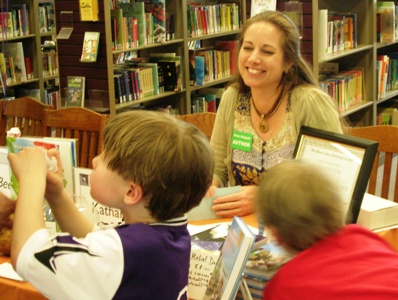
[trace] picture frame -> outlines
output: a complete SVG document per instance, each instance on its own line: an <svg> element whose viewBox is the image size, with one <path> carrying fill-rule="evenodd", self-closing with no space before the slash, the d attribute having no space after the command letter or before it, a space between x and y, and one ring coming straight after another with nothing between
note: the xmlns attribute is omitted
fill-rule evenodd
<svg viewBox="0 0 398 300"><path fill-rule="evenodd" d="M347 208L347 212L346 223L356 223L371 172L378 147L378 142L364 139L348 135L336 133L304 126L302 126L297 140L293 155L293 159L301 159L310 161L323 169L330 177L336 183L336 187L340 189L344 203Z"/></svg>

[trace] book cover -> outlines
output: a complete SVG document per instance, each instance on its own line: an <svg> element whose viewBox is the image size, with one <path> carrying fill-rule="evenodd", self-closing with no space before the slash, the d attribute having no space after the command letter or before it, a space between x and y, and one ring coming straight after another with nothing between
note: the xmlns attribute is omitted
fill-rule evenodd
<svg viewBox="0 0 398 300"><path fill-rule="evenodd" d="M79 76L68 76L67 79L67 85L65 106L68 107L76 106L79 107L84 107L85 89L85 77Z"/></svg>
<svg viewBox="0 0 398 300"><path fill-rule="evenodd" d="M252 278L256 278L262 280L270 280L281 266L290 260L294 256L287 252L280 246L275 243L277 242L269 241L268 239L264 239L257 242L253 245L253 249L248 259L244 269L244 274Z"/></svg>
<svg viewBox="0 0 398 300"><path fill-rule="evenodd" d="M97 21L99 20L98 13L98 0L79 0L79 4L80 18L81 21Z"/></svg>
<svg viewBox="0 0 398 300"><path fill-rule="evenodd" d="M74 192L73 169L76 165L76 140L74 139L48 138L50 137L41 138L27 137L7 137L7 145L9 153L17 153L21 150L27 147L40 147L46 150L55 148L59 151L63 169L63 178L64 188L72 199ZM44 208L44 215L46 222L46 227L53 235L57 230L55 220L47 203L45 201ZM18 183L16 178L10 169L11 195L11 199L16 199L18 194Z"/></svg>
<svg viewBox="0 0 398 300"><path fill-rule="evenodd" d="M8 155L8 151L7 147L0 147L0 178L1 182L0 187L0 192L4 194L6 196L11 199L11 191L10 172L10 167L9 162L7 157Z"/></svg>
<svg viewBox="0 0 398 300"><path fill-rule="evenodd" d="M90 191L90 177L93 170L88 168L74 167L74 192L75 196L74 200L80 212L82 213L90 220L98 226L106 225L115 223L119 224L123 222L123 216L120 210L118 209L103 205L94 200L91 196Z"/></svg>
<svg viewBox="0 0 398 300"><path fill-rule="evenodd" d="M23 47L23 43L21 42L16 42L14 43L8 43L8 55L10 60L11 72L13 78L13 82L17 83L19 82L23 82L27 81L27 78L25 64L25 59Z"/></svg>
<svg viewBox="0 0 398 300"><path fill-rule="evenodd" d="M251 3L251 10L250 17L252 17L261 12L268 10L274 11L276 10L276 6L277 0L252 0Z"/></svg>
<svg viewBox="0 0 398 300"><path fill-rule="evenodd" d="M205 67L205 58L202 56L196 56L194 57L195 61L195 85L198 86L202 86L204 85Z"/></svg>
<svg viewBox="0 0 398 300"><path fill-rule="evenodd" d="M100 32L85 32L84 35L83 46L81 58L81 62L95 62L97 61L98 51L99 46Z"/></svg>
<svg viewBox="0 0 398 300"><path fill-rule="evenodd" d="M205 293L204 300L230 300L234 299L238 290L244 267L246 263L252 248L255 239L254 235L246 224L240 217L235 216L232 222L226 238L221 250L221 254L210 279L210 283Z"/></svg>
<svg viewBox="0 0 398 300"><path fill-rule="evenodd" d="M381 38L381 42L385 42L394 41L395 39L395 6L394 1L378 1L377 4L377 12L380 16L380 24Z"/></svg>

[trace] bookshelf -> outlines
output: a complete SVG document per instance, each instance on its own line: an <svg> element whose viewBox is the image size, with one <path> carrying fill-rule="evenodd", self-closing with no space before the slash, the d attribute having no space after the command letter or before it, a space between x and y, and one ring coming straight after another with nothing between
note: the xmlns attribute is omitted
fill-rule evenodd
<svg viewBox="0 0 398 300"><path fill-rule="evenodd" d="M341 113L354 125L374 125L376 121L377 107L380 102L377 98L376 79L376 60L378 49L380 46L376 41L376 1L372 0L354 0L350 1L340 0L331 1L325 0L316 0L312 2L313 46L313 67L315 74L319 74L321 64L331 62L335 62L339 64L340 70L349 70L355 68L362 68L364 76L364 100L354 105ZM357 14L357 47L328 54L322 58L318 50L320 38L320 27L318 11L325 8L329 11L348 12Z"/></svg>
<svg viewBox="0 0 398 300"><path fill-rule="evenodd" d="M166 0L166 12L174 14L175 33L174 34L175 38L161 43L156 43L120 50L112 50L112 47L106 47L107 74L108 80L109 102L109 108L110 114L114 114L141 104L157 107L164 107L170 105L174 108L177 108L180 114L192 113L192 99L194 94L201 89L209 87L223 87L232 79L232 75L206 82L203 86L195 86L190 84L189 65L189 52L188 43L199 41L202 43L202 47L209 47L214 45L217 40L234 40L240 29L235 29L221 32L196 36L191 36L189 33L188 15L187 10L189 1L185 0ZM163 52L174 53L178 56L181 56L181 76L182 88L177 91L168 91L141 99L117 104L115 102L115 86L113 78L115 56L130 51L137 51L139 57L149 57L151 52ZM239 11L240 21L243 22L246 18L246 0L235 1L225 0L221 0L217 3L235 3L239 2ZM104 0L104 24L111 24L111 13L108 2ZM105 26L105 33L106 45L112 45L112 30L111 26ZM208 1L211 5L215 1Z"/></svg>
<svg viewBox="0 0 398 300"><path fill-rule="evenodd" d="M59 90L58 85L58 62L57 49L55 37L56 33L55 22L55 4L54 0L15 0L6 7L5 3L2 7L2 14L6 13L8 7L8 12L12 12L14 7L17 11L16 5L22 12L22 7L26 7L26 18L21 11L21 21L17 20L14 30L16 31L20 24L24 24L17 34L0 34L1 46L1 51L5 57L9 57L11 48L9 45L22 44L26 74L29 73L30 65L32 70L31 74L18 80L12 79L5 83L6 96L12 96L19 97L24 95L28 91L35 91L34 96L43 102L46 102L48 92L56 92ZM43 26L43 12L46 13L46 22ZM15 15L18 16L18 11Z"/></svg>

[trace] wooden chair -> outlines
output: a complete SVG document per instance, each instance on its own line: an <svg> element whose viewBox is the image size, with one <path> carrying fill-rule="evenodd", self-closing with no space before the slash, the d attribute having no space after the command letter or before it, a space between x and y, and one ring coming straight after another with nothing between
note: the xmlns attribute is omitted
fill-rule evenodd
<svg viewBox="0 0 398 300"><path fill-rule="evenodd" d="M207 136L210 141L214 125L216 114L217 113L210 112L206 112L204 113L198 113L183 115L178 115L176 116L177 118L182 120L195 126Z"/></svg>
<svg viewBox="0 0 398 300"><path fill-rule="evenodd" d="M102 131L108 119L109 115L101 114L85 108L77 107L69 107L56 110L45 110L44 129L44 136L48 136L70 138L74 138L78 140L77 146L78 160L78 167L92 168L92 159L97 155L101 153L103 144Z"/></svg>
<svg viewBox="0 0 398 300"><path fill-rule="evenodd" d="M381 194L377 196L388 199L390 183L394 179L393 188L393 200L398 203L398 177L396 173L392 175L393 159L394 155L398 154L398 126L388 125L378 125L376 126L357 127L351 129L349 133L354 136L370 140L376 141L379 143L378 150L371 173L368 186L368 193L376 195L376 186L378 182L378 179L381 180ZM384 168L382 173L378 175L379 165L379 160L384 153ZM397 163L395 163L395 168L397 167Z"/></svg>
<svg viewBox="0 0 398 300"><path fill-rule="evenodd" d="M0 117L0 145L4 147L6 140L6 132L12 127L19 127L22 136L40 136L43 131L43 127L44 113L45 109L51 110L54 108L50 105L46 105L43 103L30 97L23 97L12 100L0 100L0 107L1 112Z"/></svg>

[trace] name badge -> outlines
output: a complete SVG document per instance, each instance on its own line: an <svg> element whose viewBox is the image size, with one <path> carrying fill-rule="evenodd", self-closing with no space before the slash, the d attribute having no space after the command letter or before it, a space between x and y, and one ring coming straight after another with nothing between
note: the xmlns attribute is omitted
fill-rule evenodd
<svg viewBox="0 0 398 300"><path fill-rule="evenodd" d="M241 150L246 152L250 152L252 150L252 146L253 138L252 134L234 131L233 133L232 140L232 148L235 149Z"/></svg>

